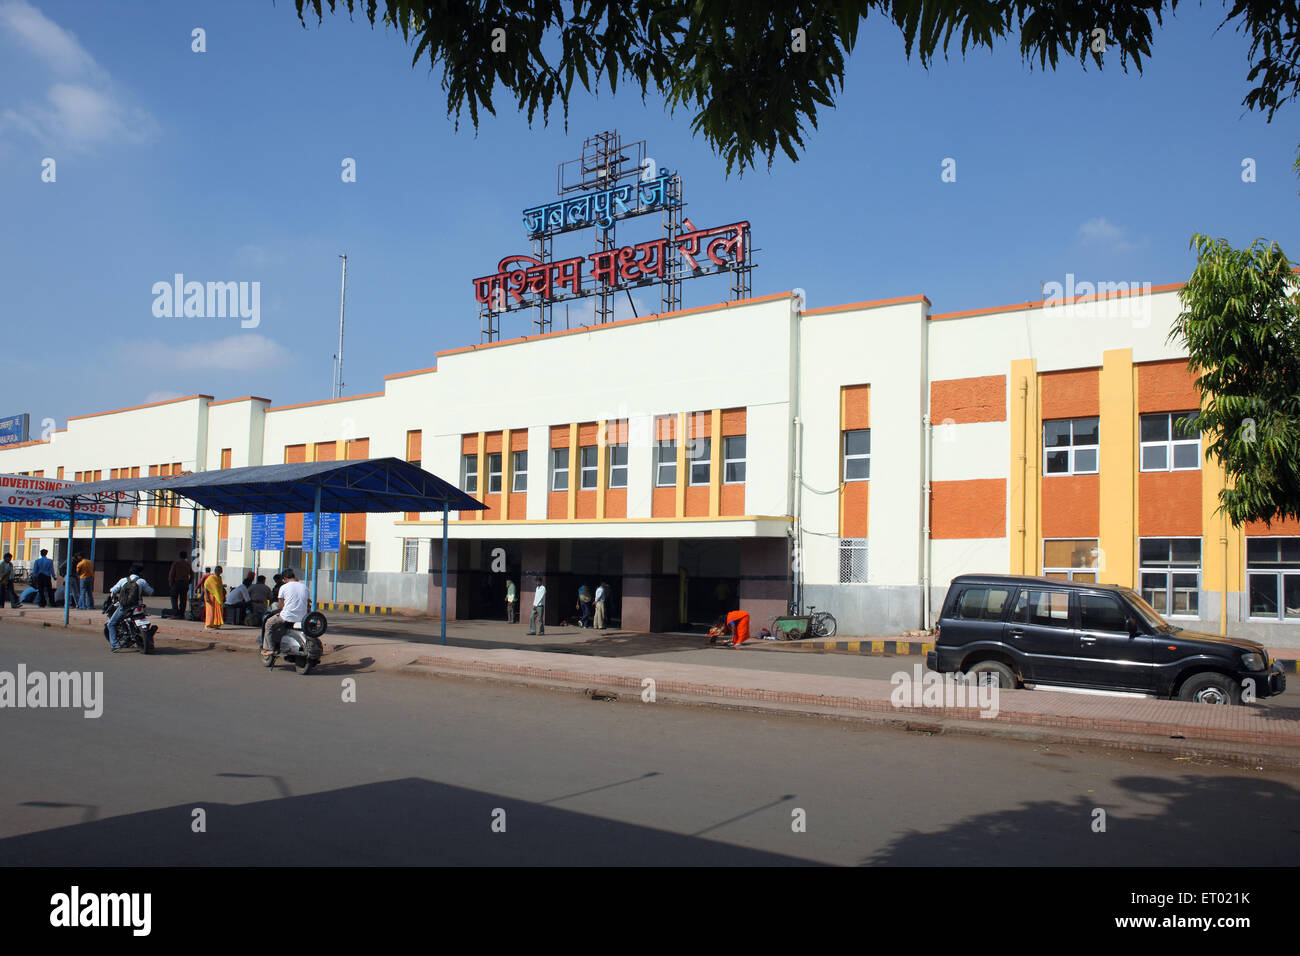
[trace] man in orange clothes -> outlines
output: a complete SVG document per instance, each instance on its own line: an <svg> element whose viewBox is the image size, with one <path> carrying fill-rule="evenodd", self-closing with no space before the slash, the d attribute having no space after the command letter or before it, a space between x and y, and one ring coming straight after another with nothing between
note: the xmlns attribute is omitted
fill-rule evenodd
<svg viewBox="0 0 1300 956"><path fill-rule="evenodd" d="M735 635L731 646L737 646L749 639L750 635L749 629L750 613L740 610L728 612L726 619L726 632Z"/></svg>

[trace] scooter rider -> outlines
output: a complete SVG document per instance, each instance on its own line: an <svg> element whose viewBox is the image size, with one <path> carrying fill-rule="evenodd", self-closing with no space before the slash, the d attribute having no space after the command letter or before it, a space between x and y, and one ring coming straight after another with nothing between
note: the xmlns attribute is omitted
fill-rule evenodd
<svg viewBox="0 0 1300 956"><path fill-rule="evenodd" d="M109 591L109 596L117 601L117 606L106 624L107 635L111 648L115 651L121 649L117 637L116 625L123 615L130 612L129 604L133 606L137 603L142 595L153 595L153 589L143 577L143 565L136 564L131 566L129 574L118 581ZM135 599L130 601L120 600L124 597L130 597L132 590L136 595Z"/></svg>
<svg viewBox="0 0 1300 956"><path fill-rule="evenodd" d="M286 568L282 573L283 583L279 590L278 599L279 611L266 619L262 655L264 661L273 657L279 648L281 637L293 624L303 622L310 610L309 594L306 585L296 579L294 572L291 568Z"/></svg>

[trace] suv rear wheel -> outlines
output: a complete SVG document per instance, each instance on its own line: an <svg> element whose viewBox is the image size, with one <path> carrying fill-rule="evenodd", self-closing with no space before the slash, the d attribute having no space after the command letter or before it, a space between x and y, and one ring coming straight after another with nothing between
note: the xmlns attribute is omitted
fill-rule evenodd
<svg viewBox="0 0 1300 956"><path fill-rule="evenodd" d="M1000 689L1013 689L1017 687L1017 681L1014 672L1005 664L995 661L983 661L969 668L967 672L967 682L971 684L978 684L980 679L979 674L996 674L997 684Z"/></svg>
<svg viewBox="0 0 1300 956"><path fill-rule="evenodd" d="M1179 690L1178 696L1180 700L1203 703L1226 705L1240 703L1241 689L1229 678L1219 673L1207 672L1194 675L1185 680Z"/></svg>

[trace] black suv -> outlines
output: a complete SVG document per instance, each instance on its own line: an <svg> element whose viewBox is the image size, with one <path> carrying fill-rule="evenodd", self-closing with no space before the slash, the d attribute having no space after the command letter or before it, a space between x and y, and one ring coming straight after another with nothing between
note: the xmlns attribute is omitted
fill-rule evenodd
<svg viewBox="0 0 1300 956"><path fill-rule="evenodd" d="M996 674L1000 688L1013 688L1022 684L1066 686L1141 693L1207 703L1241 703L1244 688L1253 687L1254 698L1273 696L1285 690L1285 674L1258 642L1187 631L1168 623L1132 588L1015 575L963 575L952 580L935 633L935 650L928 654L927 667L933 671Z"/></svg>

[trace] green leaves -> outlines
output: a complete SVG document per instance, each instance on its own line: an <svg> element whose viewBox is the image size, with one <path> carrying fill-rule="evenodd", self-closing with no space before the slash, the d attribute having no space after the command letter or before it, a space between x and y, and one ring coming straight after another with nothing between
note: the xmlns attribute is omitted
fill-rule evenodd
<svg viewBox="0 0 1300 956"><path fill-rule="evenodd" d="M1225 467L1229 487L1220 493L1221 509L1234 524L1300 516L1300 288L1290 263L1278 245L1258 239L1248 249L1236 250L1224 240L1196 234L1190 242L1198 254L1198 265L1180 294L1185 307L1169 336L1187 347L1203 402L1198 426L1206 440L1206 453Z"/></svg>
<svg viewBox="0 0 1300 956"><path fill-rule="evenodd" d="M644 98L652 89L672 108L692 111L691 126L726 160L727 170L746 171L764 157L769 167L778 151L797 161L809 127L817 128L819 108L832 109L843 88L846 56L852 52L862 23L872 13L900 29L909 59L915 51L923 66L948 53L954 38L962 55L1018 34L1020 54L1027 63L1055 69L1062 55L1102 66L1105 53L1115 54L1122 69L1131 61L1139 71L1150 54L1154 31L1176 0L711 0L294 0L300 22L345 10L397 29L414 50L413 65L427 60L430 70L441 69L448 114L457 118L466 107L477 128L480 108L495 114L493 95L503 89L532 123L540 107L543 124L557 102L566 120L574 82L589 93L633 79ZM1250 81L1259 83L1245 98L1247 107L1266 111L1270 120L1282 103L1300 94L1300 0L1236 0L1225 21L1252 37ZM796 50L791 31L802 30L806 47Z"/></svg>

